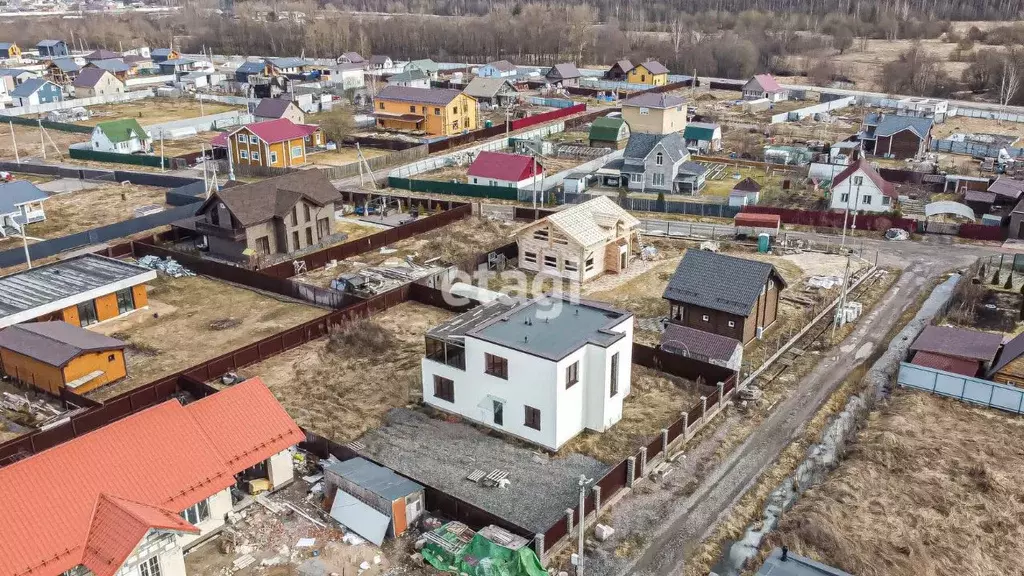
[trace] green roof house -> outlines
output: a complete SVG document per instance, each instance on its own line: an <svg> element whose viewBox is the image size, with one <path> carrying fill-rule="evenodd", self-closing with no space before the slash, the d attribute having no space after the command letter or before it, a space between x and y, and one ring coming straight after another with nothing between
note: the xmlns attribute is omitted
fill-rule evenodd
<svg viewBox="0 0 1024 576"><path fill-rule="evenodd" d="M413 69L418 69L426 73L431 79L436 80L438 77L439 69L439 65L431 59L412 60L406 66L405 71L407 72Z"/></svg>
<svg viewBox="0 0 1024 576"><path fill-rule="evenodd" d="M592 124L589 133L590 146L594 147L611 148L616 150L624 148L630 136L629 125L620 117L612 117L604 116L596 119Z"/></svg>
<svg viewBox="0 0 1024 576"><path fill-rule="evenodd" d="M98 123L92 131L91 140L91 149L97 151L124 154L145 153L151 150L152 144L152 138L136 119L121 119Z"/></svg>
<svg viewBox="0 0 1024 576"><path fill-rule="evenodd" d="M722 134L721 127L717 124L698 122L689 122L684 129L684 138L687 147L695 150L699 154L711 153L720 151L722 146Z"/></svg>

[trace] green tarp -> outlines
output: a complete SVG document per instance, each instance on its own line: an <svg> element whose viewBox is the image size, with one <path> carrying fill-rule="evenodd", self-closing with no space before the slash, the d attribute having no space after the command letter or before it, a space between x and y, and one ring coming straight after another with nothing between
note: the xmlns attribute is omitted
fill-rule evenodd
<svg viewBox="0 0 1024 576"><path fill-rule="evenodd" d="M477 533L458 555L446 551L436 544L428 541L421 552L425 560L438 570L456 574L466 573L470 576L548 576L533 550L527 546L514 550L500 546Z"/></svg>

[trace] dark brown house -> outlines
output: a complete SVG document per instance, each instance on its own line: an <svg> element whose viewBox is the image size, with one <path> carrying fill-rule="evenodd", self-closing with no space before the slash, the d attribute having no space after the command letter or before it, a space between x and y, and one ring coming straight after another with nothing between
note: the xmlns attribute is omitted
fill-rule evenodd
<svg viewBox="0 0 1024 576"><path fill-rule="evenodd" d="M252 256L260 258L265 262L275 260L274 256L291 254L308 248L321 246L335 234L335 206L343 200L324 171L314 169L301 171L248 184L223 189L211 195L198 210L195 224L197 232L206 236L210 255L227 260L245 260Z"/></svg>
<svg viewBox="0 0 1024 576"><path fill-rule="evenodd" d="M634 67L632 63L627 58L616 62L605 74L605 79L612 81L618 81L623 82L627 81L629 73Z"/></svg>
<svg viewBox="0 0 1024 576"><path fill-rule="evenodd" d="M687 252L665 290L663 297L670 302L670 322L736 339L745 344L758 337L777 320L779 292L787 286L772 264L704 251L692 250Z"/></svg>
<svg viewBox="0 0 1024 576"><path fill-rule="evenodd" d="M859 136L864 153L872 155L900 159L912 158L926 153L930 148L933 120L929 118L873 113L865 116Z"/></svg>

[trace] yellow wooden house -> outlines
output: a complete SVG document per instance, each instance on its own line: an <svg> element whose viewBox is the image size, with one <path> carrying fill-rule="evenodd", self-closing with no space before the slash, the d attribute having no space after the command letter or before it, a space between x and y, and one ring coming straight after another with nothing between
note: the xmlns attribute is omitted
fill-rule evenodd
<svg viewBox="0 0 1024 576"><path fill-rule="evenodd" d="M22 52L19 46L15 43L11 42L12 43L0 43L0 59L20 59Z"/></svg>
<svg viewBox="0 0 1024 576"><path fill-rule="evenodd" d="M233 162L237 165L245 165L280 168L303 166L309 163L308 153L311 149L325 146L324 132L318 126L293 123L290 119L282 118L245 125L226 136L230 141L230 148ZM213 145L219 145L216 138Z"/></svg>
<svg viewBox="0 0 1024 576"><path fill-rule="evenodd" d="M124 354L125 342L61 321L32 322L11 326L0 331L0 365L7 376L59 396L62 387L81 394L126 377L127 372Z"/></svg>
<svg viewBox="0 0 1024 576"><path fill-rule="evenodd" d="M652 86L665 86L668 82L669 70L659 62L651 60L637 65L630 70L627 76L627 82Z"/></svg>
<svg viewBox="0 0 1024 576"><path fill-rule="evenodd" d="M378 128L394 130L423 132L430 136L452 136L477 129L477 101L459 90L419 88L389 85L381 90L374 99L374 114Z"/></svg>

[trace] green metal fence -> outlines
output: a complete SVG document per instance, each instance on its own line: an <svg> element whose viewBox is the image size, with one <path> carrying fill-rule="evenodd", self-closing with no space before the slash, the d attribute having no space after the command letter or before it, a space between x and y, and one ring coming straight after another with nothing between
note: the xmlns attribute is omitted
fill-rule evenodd
<svg viewBox="0 0 1024 576"><path fill-rule="evenodd" d="M92 133L93 127L89 126L84 126L60 122L55 122L12 116L0 116L0 121L10 123L27 126L36 127L41 124L44 128L59 131L78 133Z"/></svg>
<svg viewBox="0 0 1024 576"><path fill-rule="evenodd" d="M161 167L161 157L152 155L111 153L80 148L69 148L69 154L72 159L136 165L141 166ZM171 167L171 158L164 158L163 161L165 169Z"/></svg>
<svg viewBox="0 0 1024 576"><path fill-rule="evenodd" d="M394 177L388 177L389 187L418 192L453 195L469 197L514 200L518 200L518 188L478 185L454 182L436 181Z"/></svg>

